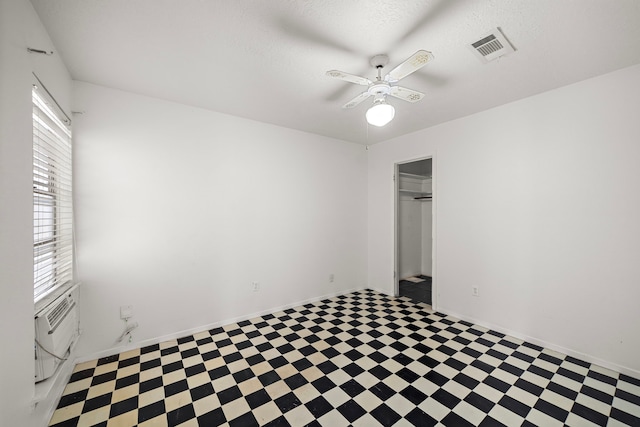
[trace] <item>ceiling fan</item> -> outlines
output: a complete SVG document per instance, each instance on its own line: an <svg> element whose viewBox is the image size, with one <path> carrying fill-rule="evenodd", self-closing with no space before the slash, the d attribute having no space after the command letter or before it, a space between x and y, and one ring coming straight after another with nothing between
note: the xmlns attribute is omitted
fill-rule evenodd
<svg viewBox="0 0 640 427"><path fill-rule="evenodd" d="M394 106L386 103L386 95L414 103L424 98L424 93L396 85L400 80L421 68L433 59L432 53L424 50L419 50L410 57L382 77L381 70L388 63L389 59L387 55L377 55L371 58L370 64L377 69L377 78L373 81L367 78L335 70L326 71L328 76L364 86L368 86L366 90L341 107L347 109L354 108L362 102L372 96L374 97L373 106L367 111L366 116L368 123L377 126L384 126L392 120L395 114Z"/></svg>

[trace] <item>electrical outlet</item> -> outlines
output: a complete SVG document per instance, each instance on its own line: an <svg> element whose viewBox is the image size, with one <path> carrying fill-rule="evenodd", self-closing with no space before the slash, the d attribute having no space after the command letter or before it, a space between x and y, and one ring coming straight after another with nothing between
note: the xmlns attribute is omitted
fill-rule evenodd
<svg viewBox="0 0 640 427"><path fill-rule="evenodd" d="M472 286L472 296L477 297L479 297L479 287L477 286Z"/></svg>
<svg viewBox="0 0 640 427"><path fill-rule="evenodd" d="M133 317L133 307L130 305L120 306L120 318L123 319L127 319Z"/></svg>
<svg viewBox="0 0 640 427"><path fill-rule="evenodd" d="M330 274L329 277L329 282L332 283L335 281L335 276L334 274Z"/></svg>
<svg viewBox="0 0 640 427"><path fill-rule="evenodd" d="M255 292L259 291L260 287L259 283L257 282L252 282L251 287L252 291Z"/></svg>

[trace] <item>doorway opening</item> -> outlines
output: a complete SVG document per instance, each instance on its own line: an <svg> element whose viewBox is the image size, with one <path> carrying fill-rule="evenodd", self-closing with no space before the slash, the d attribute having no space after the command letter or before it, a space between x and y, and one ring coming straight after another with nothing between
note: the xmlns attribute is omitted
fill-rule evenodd
<svg viewBox="0 0 640 427"><path fill-rule="evenodd" d="M431 157L399 163L395 165L396 202L395 207L395 295L404 296L429 305L435 310L434 273L434 217L433 164Z"/></svg>

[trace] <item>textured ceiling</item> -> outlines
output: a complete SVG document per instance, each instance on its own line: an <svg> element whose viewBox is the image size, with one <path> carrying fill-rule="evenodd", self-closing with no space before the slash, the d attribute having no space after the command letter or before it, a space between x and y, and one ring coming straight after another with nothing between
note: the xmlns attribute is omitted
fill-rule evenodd
<svg viewBox="0 0 640 427"><path fill-rule="evenodd" d="M31 0L56 46L49 47L62 57L74 79L363 144L378 142L638 63L640 63L640 0L433 0L429 1L381 0L375 1L317 0ZM324 72L334 69L373 78L376 72L369 65L369 57L382 53L389 54L391 68L421 48L432 52L436 60L403 80L401 85L426 93L426 97L415 105L393 98L389 102L396 107L396 118L383 129L367 126L364 116L370 100L349 111L340 107L365 88L330 78ZM482 64L466 46L498 26L517 51L488 64Z"/></svg>

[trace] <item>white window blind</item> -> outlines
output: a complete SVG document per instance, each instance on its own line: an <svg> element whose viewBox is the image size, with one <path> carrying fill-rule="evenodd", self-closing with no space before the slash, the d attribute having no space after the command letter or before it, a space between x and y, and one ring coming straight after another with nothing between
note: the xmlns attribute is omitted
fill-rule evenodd
<svg viewBox="0 0 640 427"><path fill-rule="evenodd" d="M38 301L61 286L71 282L73 278L73 233L72 188L72 150L70 120L60 111L55 102L41 85L34 85L32 92L33 106L33 189L34 211L34 302Z"/></svg>

